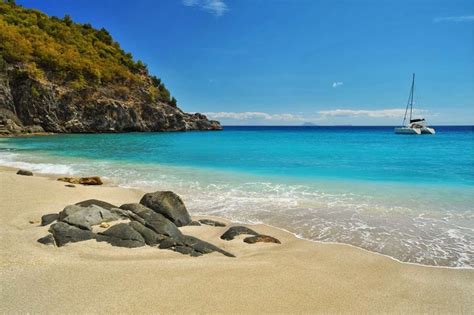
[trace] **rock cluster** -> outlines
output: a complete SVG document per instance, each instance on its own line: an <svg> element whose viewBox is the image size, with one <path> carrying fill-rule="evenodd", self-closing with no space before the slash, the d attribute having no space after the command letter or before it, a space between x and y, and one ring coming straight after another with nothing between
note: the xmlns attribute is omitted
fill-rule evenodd
<svg viewBox="0 0 474 315"><path fill-rule="evenodd" d="M46 214L41 217L41 226L51 225L49 229L50 234L38 239L38 242L47 245L63 246L69 243L91 240L99 242L106 242L114 246L130 248L149 246L170 250L192 256L198 256L214 252L230 257L236 256L212 244L191 236L183 234L178 227L190 225L208 225L216 227L225 227L225 223L207 219L192 221L184 203L179 196L170 191L157 191L157 192L145 194L139 203L124 204L119 207L104 201L93 199L86 200L67 206L58 213ZM242 234L253 235L244 239L245 243L267 242L280 243L280 241L270 236L262 235L246 227L240 226L232 226L220 238L229 241Z"/></svg>

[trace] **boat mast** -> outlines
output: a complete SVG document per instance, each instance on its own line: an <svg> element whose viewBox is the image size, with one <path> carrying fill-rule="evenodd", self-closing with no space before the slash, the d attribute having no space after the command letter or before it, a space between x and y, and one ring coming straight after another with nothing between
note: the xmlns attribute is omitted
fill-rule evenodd
<svg viewBox="0 0 474 315"><path fill-rule="evenodd" d="M413 107L414 91L415 74L414 72L413 74L411 90L411 94L410 92L411 96L410 109L410 122L411 124L412 117Z"/></svg>
<svg viewBox="0 0 474 315"><path fill-rule="evenodd" d="M403 122L403 126L406 126L406 122L408 110L409 107L410 109L410 123L412 119L413 102L414 86L415 74L413 73L412 83L406 108Z"/></svg>

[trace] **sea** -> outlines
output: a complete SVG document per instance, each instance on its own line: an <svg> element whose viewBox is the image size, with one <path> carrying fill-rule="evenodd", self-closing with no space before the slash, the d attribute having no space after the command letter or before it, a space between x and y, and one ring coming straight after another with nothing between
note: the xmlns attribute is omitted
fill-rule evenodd
<svg viewBox="0 0 474 315"><path fill-rule="evenodd" d="M192 215L213 215L248 224L263 223L286 230L301 238L314 241L347 244L385 255L402 262L445 267L474 268L474 126L435 126L437 135L395 135L392 127L252 126L225 126L223 131L107 134L76 134L15 138L0 138L0 165L27 169L40 173L89 176L98 174L113 185L151 190L173 190L182 197Z"/></svg>

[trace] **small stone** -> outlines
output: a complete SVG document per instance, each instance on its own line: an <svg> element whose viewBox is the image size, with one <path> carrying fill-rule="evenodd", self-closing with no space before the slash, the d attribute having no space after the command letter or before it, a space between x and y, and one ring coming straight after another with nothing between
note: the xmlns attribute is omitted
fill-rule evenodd
<svg viewBox="0 0 474 315"><path fill-rule="evenodd" d="M21 169L19 170L18 170L16 174L18 175L29 176L33 176L33 173L30 171Z"/></svg>
<svg viewBox="0 0 474 315"><path fill-rule="evenodd" d="M29 220L29 223L32 224L37 224L41 222L38 220Z"/></svg>
<svg viewBox="0 0 474 315"><path fill-rule="evenodd" d="M75 185L71 184L66 184L65 187L73 188L77 187Z"/></svg>
<svg viewBox="0 0 474 315"><path fill-rule="evenodd" d="M110 227L110 224L103 222L99 225L101 228L106 228Z"/></svg>
<svg viewBox="0 0 474 315"><path fill-rule="evenodd" d="M94 177L63 177L56 179L59 181L68 182L72 184L92 185L102 185L103 183L100 177L96 176L92 176Z"/></svg>
<svg viewBox="0 0 474 315"><path fill-rule="evenodd" d="M271 243L281 244L281 242L277 239L273 237L266 235L256 235L258 236L253 236L245 238L244 241L245 242L249 244L253 244L258 242Z"/></svg>
<svg viewBox="0 0 474 315"><path fill-rule="evenodd" d="M242 226L234 226L230 228L220 237L220 238L224 240L232 240L237 236L243 234L252 235L256 236L260 234L246 227Z"/></svg>
<svg viewBox="0 0 474 315"><path fill-rule="evenodd" d="M48 234L48 235L41 238L37 240L40 243L46 245L51 245L55 246L55 242L54 237L52 234Z"/></svg>
<svg viewBox="0 0 474 315"><path fill-rule="evenodd" d="M224 227L227 225L223 223L218 221L207 219L202 219L198 221L201 222L199 223L206 225L217 227Z"/></svg>

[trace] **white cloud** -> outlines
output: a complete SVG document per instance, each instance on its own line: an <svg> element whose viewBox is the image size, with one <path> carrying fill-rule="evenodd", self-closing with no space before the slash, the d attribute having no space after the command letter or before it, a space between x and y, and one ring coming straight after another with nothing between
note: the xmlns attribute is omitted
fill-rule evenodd
<svg viewBox="0 0 474 315"><path fill-rule="evenodd" d="M469 15L467 16L456 16L442 17L438 17L433 20L433 21L437 23L440 22L469 22L474 21L474 15Z"/></svg>
<svg viewBox="0 0 474 315"><path fill-rule="evenodd" d="M305 121L304 116L297 114L291 114L287 113L281 114L271 114L263 112L206 112L205 115L212 119L222 119L245 120L254 120L277 121L285 121L290 122Z"/></svg>
<svg viewBox="0 0 474 315"><path fill-rule="evenodd" d="M226 4L223 0L182 0L182 3L186 6L194 7L195 6L200 8L216 16L222 16L225 12L229 10L227 5Z"/></svg>
<svg viewBox="0 0 474 315"><path fill-rule="evenodd" d="M340 86L343 86L344 83L341 81L337 81L339 82L333 82L332 85L333 88L336 88Z"/></svg>
<svg viewBox="0 0 474 315"><path fill-rule="evenodd" d="M327 110L319 111L318 114L324 117L358 117L381 118L396 118L403 117L405 113L405 109L393 109L371 110L361 110L343 109ZM427 112L424 110L416 110L415 108L414 113L420 115Z"/></svg>

